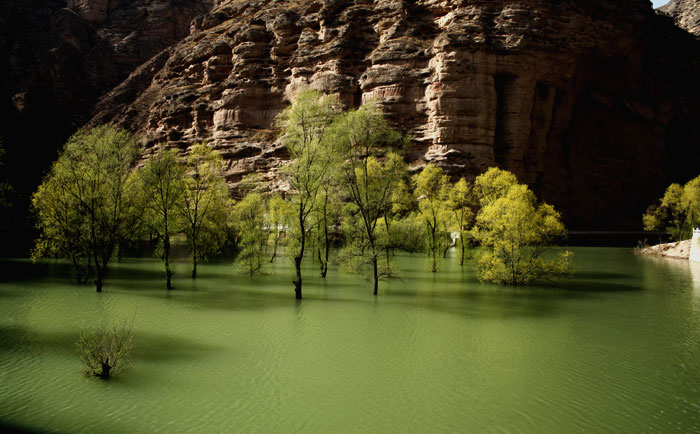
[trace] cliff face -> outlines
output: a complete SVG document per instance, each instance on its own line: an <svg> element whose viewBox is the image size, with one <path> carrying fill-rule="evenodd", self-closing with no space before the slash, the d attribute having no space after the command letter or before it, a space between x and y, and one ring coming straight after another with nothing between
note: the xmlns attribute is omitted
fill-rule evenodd
<svg viewBox="0 0 700 434"><path fill-rule="evenodd" d="M43 172L55 157L58 148L70 134L89 120L95 103L101 95L121 82L141 64L188 35L192 18L209 11L215 0L5 0L0 12L0 134L8 151L8 164L14 184L26 198L35 188Z"/></svg>
<svg viewBox="0 0 700 434"><path fill-rule="evenodd" d="M667 4L658 9L659 10L670 15L679 26L700 37L700 0L672 0Z"/></svg>
<svg viewBox="0 0 700 434"><path fill-rule="evenodd" d="M263 172L272 183L287 154L276 139L274 117L305 86L338 93L349 108L371 98L380 99L391 123L416 139L408 154L415 168L434 161L455 176L473 177L494 164L512 171L546 200L554 203L573 227L639 227L640 213L661 194L667 183L696 175L700 152L700 44L665 17L655 15L647 0L566 0L474 0L470 1L416 0L230 1L194 21L193 33L158 61L144 66L99 102L92 123L115 122L144 135L147 146L164 141L184 149L195 141L209 141L226 157L227 178L233 187L247 172Z"/></svg>

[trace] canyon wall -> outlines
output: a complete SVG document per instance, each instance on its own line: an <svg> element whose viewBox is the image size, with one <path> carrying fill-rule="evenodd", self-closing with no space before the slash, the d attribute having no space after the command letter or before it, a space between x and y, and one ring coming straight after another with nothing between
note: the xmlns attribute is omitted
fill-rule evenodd
<svg viewBox="0 0 700 434"><path fill-rule="evenodd" d="M91 118L93 108L99 97L127 78L137 67L181 40L189 34L192 19L210 10L215 0L5 0L0 11L0 134L7 150L8 169L13 183L25 200L25 205L18 206L26 211L26 202L51 162L55 159L59 148L72 133Z"/></svg>
<svg viewBox="0 0 700 434"><path fill-rule="evenodd" d="M672 0L667 4L658 9L659 10L670 15L673 18L677 25L687 30L691 33L700 36L700 0Z"/></svg>
<svg viewBox="0 0 700 434"><path fill-rule="evenodd" d="M422 0L295 0L228 0L194 21L191 35L139 68L98 102L91 123L113 122L141 135L148 149L161 141L184 150L194 142L207 141L225 156L227 179L232 188L249 172L263 173L274 189L280 187L276 171L288 155L278 139L273 119L305 87L338 93L348 108L370 99L379 99L392 125L415 138L407 156L415 170L430 161L444 167L452 176L472 178L494 164L512 171L561 211L567 223L576 228L640 228L640 213L673 181L684 181L699 173L700 148L700 43L667 17L655 14L648 0L474 0L470 1Z"/></svg>

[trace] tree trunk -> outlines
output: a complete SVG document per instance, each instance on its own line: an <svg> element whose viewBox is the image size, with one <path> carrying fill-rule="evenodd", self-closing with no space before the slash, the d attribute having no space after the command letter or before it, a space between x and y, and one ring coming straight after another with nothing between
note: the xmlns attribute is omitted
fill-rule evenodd
<svg viewBox="0 0 700 434"><path fill-rule="evenodd" d="M169 290L173 289L171 283L171 279L172 273L169 266L170 241L169 234L165 233L163 244L164 252L164 256L163 256L165 268L166 276L166 288Z"/></svg>
<svg viewBox="0 0 700 434"><path fill-rule="evenodd" d="M192 260L193 264L192 273L192 279L196 279L197 275L197 251L196 244L193 240L192 247Z"/></svg>
<svg viewBox="0 0 700 434"><path fill-rule="evenodd" d="M373 273L373 295L376 296L378 295L378 268L377 259L376 255L372 257Z"/></svg>
<svg viewBox="0 0 700 434"><path fill-rule="evenodd" d="M112 367L108 364L103 362L101 366L102 369L100 373L94 374L98 377L102 379L109 379L110 377L110 371Z"/></svg>
<svg viewBox="0 0 700 434"><path fill-rule="evenodd" d="M464 262L465 254L465 247L462 235L460 234L461 253L460 260L460 266L463 266Z"/></svg>
<svg viewBox="0 0 700 434"><path fill-rule="evenodd" d="M302 283L301 268L301 264L303 256L299 255L294 258L295 264L296 276L296 280L293 282L295 286L295 296L298 300L302 299Z"/></svg>
<svg viewBox="0 0 700 434"><path fill-rule="evenodd" d="M280 236L278 233L277 236L275 238L272 255L270 259L270 263L273 263L277 253L278 245L279 240Z"/></svg>
<svg viewBox="0 0 700 434"><path fill-rule="evenodd" d="M300 242L300 249L298 255L294 258L296 274L296 280L293 282L295 286L295 296L297 300L302 300L302 283L301 266L304 254L305 248L305 223L303 214L303 210L300 209L299 214Z"/></svg>
<svg viewBox="0 0 700 434"><path fill-rule="evenodd" d="M100 293L102 292L104 273L104 267L103 269L97 261L96 264L96 278L95 282L96 288L96 292Z"/></svg>
<svg viewBox="0 0 700 434"><path fill-rule="evenodd" d="M98 271L97 270L95 283L96 287L96 292L101 293L102 291L102 287L103 285L101 273Z"/></svg>

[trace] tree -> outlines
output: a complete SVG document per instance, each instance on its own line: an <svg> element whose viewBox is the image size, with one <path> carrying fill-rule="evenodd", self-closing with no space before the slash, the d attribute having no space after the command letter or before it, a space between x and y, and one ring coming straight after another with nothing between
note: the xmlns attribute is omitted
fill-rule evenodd
<svg viewBox="0 0 700 434"><path fill-rule="evenodd" d="M333 229L340 219L340 214L342 206L338 196L338 190L332 179L321 187L317 196L317 203L312 214L313 241L319 262L321 277L325 278L328 271L329 258L333 233Z"/></svg>
<svg viewBox="0 0 700 434"><path fill-rule="evenodd" d="M648 231L666 231L671 233L673 239L677 241L692 237L692 228L700 224L700 176L691 180L683 186L675 183L670 185L665 192L659 203L649 208L643 217L644 229Z"/></svg>
<svg viewBox="0 0 700 434"><path fill-rule="evenodd" d="M131 327L124 323L120 326L114 325L110 328L102 327L90 328L82 330L77 344L79 357L85 366L87 375L92 375L104 379L109 379L112 374L125 371L129 366L129 359L133 346L133 340Z"/></svg>
<svg viewBox="0 0 700 434"><path fill-rule="evenodd" d="M558 214L552 206L544 203L538 204L534 193L525 186L516 183L508 186L501 181L508 180L509 184L514 177L498 169L489 169L487 176L482 175L476 179L475 186L479 186L479 192L490 192L485 196L478 197L483 204L476 218L476 222L472 234L487 251L479 259L477 264L480 280L501 284L516 285L525 285L537 278L554 278L571 273L572 254L567 251L551 259L544 258L543 254L552 243L565 235L565 229ZM500 196L491 193L499 191Z"/></svg>
<svg viewBox="0 0 700 434"><path fill-rule="evenodd" d="M131 168L139 154L139 145L127 132L108 126L102 126L89 130L79 130L67 142L62 152L32 199L40 235L36 243L35 254L42 255L48 253L57 256L65 256L94 266L96 291L101 292L108 264L118 243L129 229L138 224L139 220L136 204L138 192L131 174Z"/></svg>
<svg viewBox="0 0 700 434"><path fill-rule="evenodd" d="M41 237L36 242L32 254L32 258L49 257L57 258L68 257L72 263L74 276L78 284L87 283L93 272L93 257L90 248L91 244L88 219L74 197L68 189L56 182L44 182L33 196L32 200L37 222L37 226L41 233Z"/></svg>
<svg viewBox="0 0 700 434"><path fill-rule="evenodd" d="M418 203L418 211L424 223L431 271L436 272L438 268L438 252L447 245L449 221L451 217L447 203L449 195L448 181L447 177L440 168L430 163L418 174L413 177L414 189L414 194Z"/></svg>
<svg viewBox="0 0 700 434"><path fill-rule="evenodd" d="M387 264L380 269L379 255L390 247L390 234L384 230L384 236L380 236L377 225L386 224L383 220L392 209L393 192L406 172L406 167L402 158L395 152L387 151L387 147L402 142L402 136L387 124L378 105L374 103L368 103L355 110L346 113L338 119L333 128L335 139L341 144L343 160L339 174L339 182L351 204L350 213L344 226L349 243L340 253L340 257L346 268L352 271L359 271L368 266L372 269L373 295L378 295L378 282L381 277L392 276L392 268L387 256Z"/></svg>
<svg viewBox="0 0 700 434"><path fill-rule="evenodd" d="M263 265L263 255L267 240L267 235L264 228L265 223L264 218L264 206L262 198L258 193L250 193L234 206L233 214L237 225L239 236L238 246L239 246L238 260L244 263L250 275L260 271Z"/></svg>
<svg viewBox="0 0 700 434"><path fill-rule="evenodd" d="M468 228L472 227L475 214L473 210L474 202L472 191L472 186L463 178L462 178L452 186L450 190L447 205L452 214L452 219L455 228L459 235L459 242L460 246L459 255L460 266L464 265L465 255L465 249L468 242L467 238L469 233Z"/></svg>
<svg viewBox="0 0 700 434"><path fill-rule="evenodd" d="M270 234L270 240L273 246L273 251L270 259L270 263L274 262L278 249L279 244L282 238L287 231L290 224L294 216L292 207L290 202L285 200L279 195L271 195L266 204L267 208L266 219L266 225Z"/></svg>
<svg viewBox="0 0 700 434"><path fill-rule="evenodd" d="M184 188L184 177L185 169L176 151L160 146L155 154L151 155L145 165L138 172L141 184L141 189L143 196L143 217L145 225L152 233L156 234L161 244L156 251L163 261L166 278L166 287L169 291L173 288L171 280L174 273L170 267L171 236L179 231L178 206L183 196Z"/></svg>
<svg viewBox="0 0 700 434"><path fill-rule="evenodd" d="M487 171L476 178L473 187L475 196L482 207L489 204L505 195L511 187L518 184L517 177L511 172L494 167L490 167Z"/></svg>
<svg viewBox="0 0 700 434"><path fill-rule="evenodd" d="M330 95L324 95L311 89L298 94L293 103L279 115L277 121L282 133L282 139L289 152L291 161L282 171L293 192L293 202L295 210L295 217L292 222L290 234L294 242L290 243L289 249L295 266L295 278L294 283L296 299L302 299L302 280L301 267L306 247L308 231L308 220L316 205L319 190L327 180L335 158L334 143L328 140L327 131L339 111L337 97Z"/></svg>
<svg viewBox="0 0 700 434"><path fill-rule="evenodd" d="M183 227L186 237L192 262L192 279L196 278L198 261L205 260L211 255L219 253L226 239L230 210L232 206L223 172L223 161L221 155L201 142L193 146L187 158L188 172L185 177L182 192L182 199L177 207L183 222Z"/></svg>

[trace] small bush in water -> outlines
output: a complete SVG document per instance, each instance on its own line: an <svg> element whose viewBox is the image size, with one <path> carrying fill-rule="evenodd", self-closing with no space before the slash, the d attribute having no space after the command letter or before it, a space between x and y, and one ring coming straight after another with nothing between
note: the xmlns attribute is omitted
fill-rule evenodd
<svg viewBox="0 0 700 434"><path fill-rule="evenodd" d="M120 325L114 325L110 327L98 327L83 329L78 340L78 354L86 369L85 373L107 380L112 374L124 371L129 367L129 358L133 347L133 343L131 327L124 322Z"/></svg>

